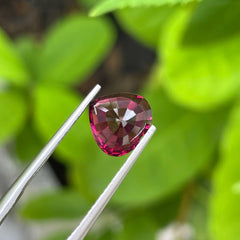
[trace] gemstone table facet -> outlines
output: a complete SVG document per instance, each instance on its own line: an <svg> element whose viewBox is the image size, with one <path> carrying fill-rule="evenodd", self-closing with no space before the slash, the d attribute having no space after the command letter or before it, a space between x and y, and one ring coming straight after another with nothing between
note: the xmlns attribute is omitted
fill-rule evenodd
<svg viewBox="0 0 240 240"><path fill-rule="evenodd" d="M152 112L150 107L147 101L141 96L128 93L121 93L102 97L95 100L90 103L89 114L91 129L96 142L103 151L109 155L114 156L120 156L125 154L129 152L134 149L139 142L141 137L146 133L150 126L152 118Z"/></svg>

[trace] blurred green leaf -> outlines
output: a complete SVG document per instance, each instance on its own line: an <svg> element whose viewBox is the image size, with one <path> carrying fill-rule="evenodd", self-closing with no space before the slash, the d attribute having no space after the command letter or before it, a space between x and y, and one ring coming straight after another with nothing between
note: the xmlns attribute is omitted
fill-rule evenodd
<svg viewBox="0 0 240 240"><path fill-rule="evenodd" d="M86 7L88 9L94 6L98 1L99 0L79 0L77 1L81 4L79 5Z"/></svg>
<svg viewBox="0 0 240 240"><path fill-rule="evenodd" d="M115 14L119 23L123 26L125 30L131 34L140 41L145 44L151 47L156 48L158 44L159 40L159 36L163 26L168 19L174 11L176 7L172 6L165 5L161 7L129 8L118 10Z"/></svg>
<svg viewBox="0 0 240 240"><path fill-rule="evenodd" d="M19 132L22 128L24 124L27 112L26 105L26 103L24 99L19 93L12 91L8 91L6 92L0 92L0 144L8 140Z"/></svg>
<svg viewBox="0 0 240 240"><path fill-rule="evenodd" d="M159 198L164 198L169 194L177 190L187 181L195 175L211 160L217 144L225 116L222 112L215 112L207 114L200 114L183 109L172 104L163 94L161 90L156 89L143 95L150 102L153 112L153 122L157 127L157 131L135 165L121 185L112 200L115 203L132 205L141 204L147 204ZM107 185L122 164L125 157L114 159L104 154L100 150L94 154L94 148L98 148L95 143L92 147L92 152L89 152L88 160L90 159L86 167L86 174L89 179L88 181L89 187L94 194L99 195Z"/></svg>
<svg viewBox="0 0 240 240"><path fill-rule="evenodd" d="M119 1L113 0L102 0L94 7L93 8L90 13L90 16L98 16L106 13L112 11L119 9L127 8L128 7L132 8L139 7L157 7L162 6L166 4L172 5L180 3L183 4L194 1L196 0L146 0L117 0ZM201 0L197 0L199 1Z"/></svg>
<svg viewBox="0 0 240 240"><path fill-rule="evenodd" d="M176 193L171 195L171 196L165 198L164 200L158 201L155 202L148 207L146 209L147 212L151 213L152 216L157 223L159 228L162 227L163 227L169 224L178 217L179 209L181 201L182 190ZM139 211L138 207L136 210Z"/></svg>
<svg viewBox="0 0 240 240"><path fill-rule="evenodd" d="M113 157L103 153L101 149L97 146L96 142L92 142L91 150L88 153L84 166L80 165L72 165L72 168L70 169L69 176L70 181L75 188L77 188L80 193L94 200L95 200L107 186L111 179L123 163L124 157L118 157L117 159L113 159ZM93 138L93 136L90 137Z"/></svg>
<svg viewBox="0 0 240 240"><path fill-rule="evenodd" d="M16 142L16 148L17 154L21 161L26 162L33 160L33 159L40 151L44 145L40 140L39 138L32 127L31 124L27 124L17 137Z"/></svg>
<svg viewBox="0 0 240 240"><path fill-rule="evenodd" d="M48 85L44 85L38 87L35 92L34 111L34 125L41 138L46 142L50 139L53 135L82 101L82 98L69 89L55 86ZM77 164L88 159L88 155L91 150L91 144L94 144L94 141L91 135L91 131L89 125L88 114L85 112L78 121L72 128L60 144L56 150L60 160L61 158L66 164L73 162Z"/></svg>
<svg viewBox="0 0 240 240"><path fill-rule="evenodd" d="M235 54L240 51L240 36L236 36L232 38L212 44L201 46L184 46L181 44L182 38L191 15L191 11L185 9L178 12L166 26L161 43L161 47L159 50L159 54L162 59L162 78L164 86L170 96L178 103L195 109L202 110L211 109L224 103L234 97L239 90L240 86L240 69L239 71L240 58L239 54Z"/></svg>
<svg viewBox="0 0 240 240"><path fill-rule="evenodd" d="M216 42L225 38L231 37L240 32L240 23L239 19L240 13L240 2L235 0L206 0L208 1L203 1L198 5L191 18L190 22L183 39L184 44L206 44L210 42Z"/></svg>
<svg viewBox="0 0 240 240"><path fill-rule="evenodd" d="M98 234L91 234L91 233L86 236L85 240L115 240L116 238L115 239L115 234L110 230L106 231L102 232L104 233Z"/></svg>
<svg viewBox="0 0 240 240"><path fill-rule="evenodd" d="M44 240L64 240L68 238L70 236L71 232L72 231L63 231L55 233L54 233L45 238L42 239Z"/></svg>
<svg viewBox="0 0 240 240"><path fill-rule="evenodd" d="M100 18L94 19L84 16L76 16L78 15L68 17L59 22L50 29L46 36L42 51L39 55L38 64L38 76L40 81L50 82L67 83L72 84L84 79L88 75L98 66L111 48L115 37L115 34L113 28L107 20Z"/></svg>
<svg viewBox="0 0 240 240"><path fill-rule="evenodd" d="M119 226L105 226L104 220L101 223L101 227L92 231L86 236L85 240L116 240L121 239L128 240L139 240L154 239L158 228L163 225L159 223L152 212L147 209L138 208L133 210L127 210L119 220ZM169 205L166 201L166 204L161 206L162 211L157 213L159 214L162 220L167 217L168 218L172 215L167 213L172 212L171 207L176 208L172 206L172 201ZM44 238L47 240L61 240L66 238L70 233L58 233L48 237L50 238ZM101 219L99 219L100 224ZM158 206L154 206L158 208Z"/></svg>
<svg viewBox="0 0 240 240"><path fill-rule="evenodd" d="M181 194L177 193L161 202L157 201L149 207L133 207L132 209L127 206L121 213L121 206L120 209L120 217L123 222L123 227L119 231L115 233L116 237L113 239L122 239L127 240L134 239L132 240L139 239L155 239L156 234L157 230L172 222L177 217L180 200L180 195Z"/></svg>
<svg viewBox="0 0 240 240"><path fill-rule="evenodd" d="M132 213L128 214L124 220L123 227L122 231L116 234L114 239L119 240L123 240L121 239L128 240L144 240L148 239L151 240L155 239L156 234L158 227L157 222L155 221L150 213L145 211L142 211L138 209L135 213Z"/></svg>
<svg viewBox="0 0 240 240"><path fill-rule="evenodd" d="M73 190L67 189L63 189L59 190L55 190L48 193L43 193L38 196L36 196L27 201L22 207L21 214L24 218L41 220L42 219L66 219L79 218L85 214L86 214L90 206L89 202L86 201L83 197Z"/></svg>
<svg viewBox="0 0 240 240"><path fill-rule="evenodd" d="M36 81L37 77L36 66L38 57L39 57L40 50L35 41L31 37L25 36L18 39L17 40L15 44L16 48L18 51L29 71L31 75L31 80Z"/></svg>
<svg viewBox="0 0 240 240"><path fill-rule="evenodd" d="M192 198L191 200L191 196L185 199L185 205L186 210L185 210L188 220L187 220L191 227L193 227L195 233L195 237L194 240L212 239L210 237L207 221L208 221L209 214L209 204L210 188L210 184L209 180L204 179L204 181L202 181L202 179L198 183L194 184L191 190L190 188L190 191L192 191ZM189 207L186 203L187 202L189 202Z"/></svg>
<svg viewBox="0 0 240 240"><path fill-rule="evenodd" d="M83 239L88 240L113 240L115 239L112 233L111 232L107 232L102 235L91 234L91 232ZM68 238L72 231L63 231L61 232L60 232L52 234L46 238L42 239L45 240L64 240Z"/></svg>
<svg viewBox="0 0 240 240"><path fill-rule="evenodd" d="M28 81L29 75L28 77L28 72L19 56L18 55L16 50L15 50L13 45L10 40L3 31L3 30L0 29L0 81L5 81L10 82L17 85L23 85Z"/></svg>
<svg viewBox="0 0 240 240"><path fill-rule="evenodd" d="M239 218L240 214L240 194L233 189L240 180L240 151L239 153L240 145L240 103L233 110L230 120L223 137L221 156L221 161L218 167L215 172L213 180L213 187L214 191L212 196L210 205L211 209L210 213L211 213L209 222L212 235L215 240L223 240L228 239L235 240L239 240L240 234L240 222Z"/></svg>

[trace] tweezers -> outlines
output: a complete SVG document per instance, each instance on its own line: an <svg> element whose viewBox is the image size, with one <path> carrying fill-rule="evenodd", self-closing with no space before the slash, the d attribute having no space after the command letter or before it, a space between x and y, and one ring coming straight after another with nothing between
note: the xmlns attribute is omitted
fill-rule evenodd
<svg viewBox="0 0 240 240"><path fill-rule="evenodd" d="M0 226L4 220L21 196L33 177L35 176L42 167L71 128L79 118L85 110L89 104L94 98L100 90L101 86L97 84L84 99L81 103L72 114L60 128L40 152L35 158L17 179L7 192L2 198L0 202ZM86 235L93 225L125 177L138 158L145 147L153 135L156 129L155 125L152 125L136 147L132 152L120 169L89 211L78 226L66 240L82 240Z"/></svg>

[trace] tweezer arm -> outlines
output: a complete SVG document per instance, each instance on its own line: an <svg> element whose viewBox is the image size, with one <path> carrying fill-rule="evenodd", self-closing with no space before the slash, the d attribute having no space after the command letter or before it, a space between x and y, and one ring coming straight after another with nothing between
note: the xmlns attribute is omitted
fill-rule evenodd
<svg viewBox="0 0 240 240"><path fill-rule="evenodd" d="M156 130L156 127L152 125L136 147L117 173L104 191L100 196L92 207L87 214L83 219L80 224L72 233L67 239L68 240L83 240L86 235L97 219L113 195L116 191L123 180L138 158Z"/></svg>
<svg viewBox="0 0 240 240"><path fill-rule="evenodd" d="M60 128L36 157L18 178L6 194L0 201L0 225L21 196L24 190L30 181L34 176L41 168L48 159L58 145L67 133L82 114L93 98L94 98L101 88L100 85L96 85L72 114Z"/></svg>

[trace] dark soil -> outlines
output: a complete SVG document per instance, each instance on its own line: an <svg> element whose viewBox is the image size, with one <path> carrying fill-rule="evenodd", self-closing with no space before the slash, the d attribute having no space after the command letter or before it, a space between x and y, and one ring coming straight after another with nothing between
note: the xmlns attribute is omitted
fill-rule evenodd
<svg viewBox="0 0 240 240"><path fill-rule="evenodd" d="M46 29L50 25L59 18L67 13L75 11L79 9L77 2L73 0L0 0L0 26L13 38L25 34L31 34L36 36L40 36Z"/></svg>

